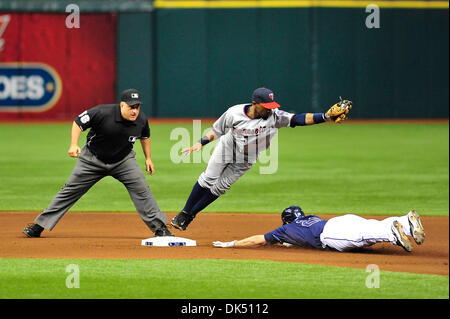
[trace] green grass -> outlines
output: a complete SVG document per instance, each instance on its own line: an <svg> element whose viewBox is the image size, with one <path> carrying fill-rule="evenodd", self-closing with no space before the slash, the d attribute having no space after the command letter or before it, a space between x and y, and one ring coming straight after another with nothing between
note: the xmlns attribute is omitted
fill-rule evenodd
<svg viewBox="0 0 450 319"><path fill-rule="evenodd" d="M352 213L356 214L401 215L413 207L422 214L449 216L449 128L447 124L346 124L340 125L324 125L280 130L276 174L260 174L260 168L266 165L259 163L234 184L229 192L206 209L206 212L280 212L284 207L294 204L301 205L307 213L331 214ZM339 298L404 299L449 298L449 276L425 275L381 271L379 288L368 289L364 284L368 275L365 270L293 263L251 260L113 260L13 259L0 258L0 299L18 298L23 299L43 298L92 299L102 298L125 299L186 299L297 299L306 298L335 299ZM42 125L34 124L0 124L0 211L42 211L66 181L76 161L67 156L71 123ZM183 207L193 185L206 166L205 162L175 164L170 157L170 151L180 140L170 140L171 132L180 127L192 131L192 125L151 125L153 158L157 173L146 178L163 211L174 212ZM72 211L135 211L134 207L123 185L108 176L96 185L73 207ZM66 267L70 264L77 264L80 270L80 288L66 288ZM143 167L143 156L138 142L135 147L139 164ZM85 140L85 132L80 141L80 146Z"/></svg>
<svg viewBox="0 0 450 319"><path fill-rule="evenodd" d="M0 299L32 299L36 298L51 299L228 299L364 299L449 299L449 276L425 275L380 271L379 288L367 288L366 283L367 277L371 274L364 269L359 269L257 260L91 260L48 259L0 259ZM67 267L72 264L78 265L79 273L79 288L67 288L66 282L73 283L73 269L66 272Z"/></svg>
<svg viewBox="0 0 450 319"><path fill-rule="evenodd" d="M305 127L280 129L278 139L277 173L273 174L260 174L260 168L268 165L258 163L231 187L228 193L208 207L204 212L280 212L284 207L294 204L301 205L307 213L332 214L352 213L356 214L393 215L401 214L413 208L425 215L449 215L449 124L384 124L322 125ZM0 124L0 211L42 211L66 181L76 162L67 156L71 124L35 125ZM193 185L206 166L206 162L196 163L174 163L170 157L170 151L182 138L171 140L170 135L174 128L183 127L192 132L192 125L151 124L153 160L156 168L156 174L146 178L161 208L167 212L177 212L183 207ZM71 210L76 211L134 211L134 207L123 185L108 176L94 186ZM143 156L138 142L135 147L139 164L143 167ZM80 146L85 140L85 132L80 139Z"/></svg>

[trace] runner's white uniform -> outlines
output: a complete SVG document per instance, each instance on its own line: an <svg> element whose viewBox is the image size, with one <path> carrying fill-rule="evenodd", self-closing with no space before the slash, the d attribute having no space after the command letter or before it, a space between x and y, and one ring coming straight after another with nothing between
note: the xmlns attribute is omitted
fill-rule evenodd
<svg viewBox="0 0 450 319"><path fill-rule="evenodd" d="M413 235L410 227L407 215L396 217L390 217L382 220L368 219L352 214L339 216L329 219L325 225L320 237L320 239L324 247L329 247L341 251L345 251L363 247L367 247L375 244L379 242L389 242L396 245L397 240L391 229L392 223L397 220L402 226L404 232L408 237Z"/></svg>
<svg viewBox="0 0 450 319"><path fill-rule="evenodd" d="M257 160L259 153L270 147L271 140L277 133L279 128L284 127L289 127L292 119L295 114L275 109L267 119L252 119L245 113L245 107L251 104L240 104L231 107L214 123L212 128L216 135L220 138L211 156L206 169L200 176L198 180L199 185L204 188L209 188L212 194L219 196L223 195L244 173L248 171Z"/></svg>

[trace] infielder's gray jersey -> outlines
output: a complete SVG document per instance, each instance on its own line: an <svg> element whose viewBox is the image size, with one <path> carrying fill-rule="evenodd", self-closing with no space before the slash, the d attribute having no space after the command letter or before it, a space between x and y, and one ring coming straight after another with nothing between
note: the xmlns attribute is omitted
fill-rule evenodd
<svg viewBox="0 0 450 319"><path fill-rule="evenodd" d="M239 104L229 108L213 125L212 129L220 139L218 143L222 144L223 154L227 162L235 162L241 159L247 162L252 163L256 162L259 153L270 147L271 140L276 134L281 127L289 127L292 118L295 114L290 113L276 109L272 113L268 119L258 118L260 119L253 119L248 116L244 108L250 104Z"/></svg>
<svg viewBox="0 0 450 319"><path fill-rule="evenodd" d="M273 111L271 115L266 119L253 119L249 117L246 112L246 108L250 104L240 104L231 107L214 123L212 128L215 133L220 139L213 152L205 170L198 178L198 182L201 187L210 189L211 193L217 196L223 195L231 186L235 182L251 168L258 158L259 153L267 149L270 145L271 140L276 134L281 127L288 127L294 114L278 110Z"/></svg>

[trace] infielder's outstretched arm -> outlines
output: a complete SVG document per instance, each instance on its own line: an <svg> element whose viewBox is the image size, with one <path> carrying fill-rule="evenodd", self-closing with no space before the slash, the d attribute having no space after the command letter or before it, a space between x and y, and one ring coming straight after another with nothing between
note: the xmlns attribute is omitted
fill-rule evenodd
<svg viewBox="0 0 450 319"><path fill-rule="evenodd" d="M244 239L240 240L236 240L229 242L224 242L216 241L212 244L216 247L226 248L233 247L249 247L254 246L265 245L266 243L266 239L265 241L264 235L253 235L255 236L248 237Z"/></svg>
<svg viewBox="0 0 450 319"><path fill-rule="evenodd" d="M71 143L69 148L68 153L70 157L77 157L81 154L81 150L78 144L79 138L82 132L81 128L78 125L74 120L72 127L71 134Z"/></svg>
<svg viewBox="0 0 450 319"><path fill-rule="evenodd" d="M327 121L326 115L325 114L327 113L300 113L302 114L297 114L292 117L290 125L292 127L310 125L322 123Z"/></svg>
<svg viewBox="0 0 450 319"><path fill-rule="evenodd" d="M202 137L201 140L196 143L192 146L188 148L183 149L181 152L183 154L188 155L194 151L200 151L202 147L210 142L211 142L218 138L218 137L212 129L208 131L205 136Z"/></svg>
<svg viewBox="0 0 450 319"><path fill-rule="evenodd" d="M332 106L327 112L323 113L305 113L294 115L291 120L290 127L309 125L317 124L322 123L328 121L336 123L340 123L345 120L349 112L352 107L352 102L348 100L341 100L341 101Z"/></svg>

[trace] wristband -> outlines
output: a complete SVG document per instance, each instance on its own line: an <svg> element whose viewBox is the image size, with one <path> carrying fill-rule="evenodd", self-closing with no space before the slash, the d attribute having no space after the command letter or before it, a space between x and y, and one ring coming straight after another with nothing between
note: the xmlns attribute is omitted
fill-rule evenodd
<svg viewBox="0 0 450 319"><path fill-rule="evenodd" d="M314 113L313 118L313 119L316 124L319 123L325 122L327 120L326 113Z"/></svg>
<svg viewBox="0 0 450 319"><path fill-rule="evenodd" d="M209 143L210 141L209 137L205 136L203 136L198 142L203 146Z"/></svg>

